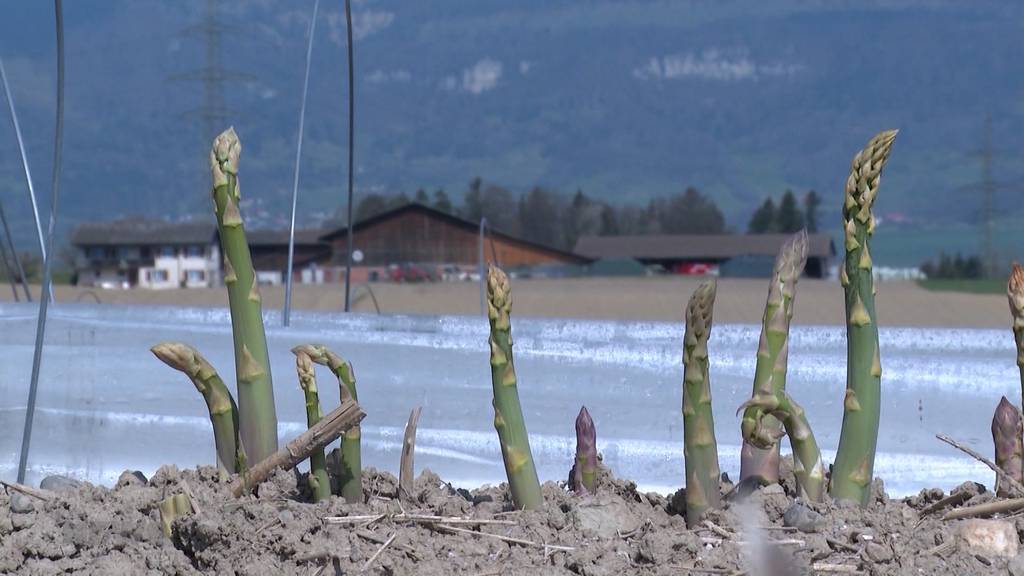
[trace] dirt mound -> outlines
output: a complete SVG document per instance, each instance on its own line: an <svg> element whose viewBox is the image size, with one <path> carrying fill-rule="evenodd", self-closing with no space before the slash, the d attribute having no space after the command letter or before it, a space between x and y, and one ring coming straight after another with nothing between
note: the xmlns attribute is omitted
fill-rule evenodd
<svg viewBox="0 0 1024 576"><path fill-rule="evenodd" d="M514 511L505 485L458 491L427 470L417 479L414 502L398 502L396 478L371 469L364 471L365 503L349 505L339 498L310 505L303 477L279 471L252 496L236 500L214 468L181 471L165 466L148 481L125 475L114 489L88 485L70 486L47 502L0 493L0 574L351 574L364 570L371 574L575 574L588 576L634 574L763 574L767 576L818 573L902 574L1006 574L1017 548L1024 523L993 521L978 523L983 530L1008 527L1011 540L1004 549L970 543L964 532L979 521L942 521L940 511L928 510L945 495L932 489L905 500L888 500L878 482L873 503L867 510L833 504L804 504L794 500L783 485L758 489L741 500L733 492L725 509L711 513L699 529L688 531L681 513L682 493L669 497L639 493L633 483L606 476L598 494L582 497L567 492L563 483L544 484L545 510ZM162 534L158 503L167 496L184 492L191 494L198 512L174 521L171 539ZM971 482L963 487L965 504L980 503L994 496Z"/></svg>

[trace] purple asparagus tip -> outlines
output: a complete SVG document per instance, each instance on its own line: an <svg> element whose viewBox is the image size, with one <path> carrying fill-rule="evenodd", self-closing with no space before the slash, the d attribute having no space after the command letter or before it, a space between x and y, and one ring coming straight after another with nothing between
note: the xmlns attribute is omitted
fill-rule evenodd
<svg viewBox="0 0 1024 576"><path fill-rule="evenodd" d="M577 494L590 493L594 492L596 487L597 454L596 443L596 431L594 423L585 406L580 411L575 423L577 439L576 461L571 478L571 487Z"/></svg>

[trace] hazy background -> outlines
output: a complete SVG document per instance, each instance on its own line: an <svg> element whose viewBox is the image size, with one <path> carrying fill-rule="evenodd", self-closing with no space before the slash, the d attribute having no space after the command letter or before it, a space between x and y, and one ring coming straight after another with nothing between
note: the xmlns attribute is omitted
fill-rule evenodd
<svg viewBox="0 0 1024 576"><path fill-rule="evenodd" d="M877 265L916 265L942 250L975 253L980 249L981 161L985 117L990 116L997 241L1003 260L1021 253L1024 213L1019 183L1024 172L1023 4L986 1L632 1L363 0L354 2L357 98L356 194L445 190L457 202L474 176L521 193L538 184L569 195L577 190L611 203L637 203L693 185L717 202L731 228L740 232L764 197L815 189L823 198L820 220L823 231L837 232L841 194L852 154L881 128L901 128L876 207L881 219L873 251ZM203 105L203 83L193 78L205 65L205 39L194 29L208 18L206 1L73 0L65 3L67 65L65 143L60 224L62 241L77 221L132 215L163 217L209 216L206 157L210 137L195 111ZM260 1L217 3L227 123L235 125L243 141L243 192L249 200L247 218L265 226L284 226L288 214L306 38L313 1ZM340 214L345 182L347 92L343 3L323 0L318 21L308 104L299 225L312 225ZM45 210L50 191L55 73L53 6L48 2L4 0L0 4L0 46L21 118L38 192ZM13 132L0 108L0 196L14 222L20 249L32 248L33 230Z"/></svg>

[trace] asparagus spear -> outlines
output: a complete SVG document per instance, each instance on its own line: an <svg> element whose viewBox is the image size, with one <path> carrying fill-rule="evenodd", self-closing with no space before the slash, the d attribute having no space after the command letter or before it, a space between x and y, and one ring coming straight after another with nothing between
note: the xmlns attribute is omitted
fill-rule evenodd
<svg viewBox="0 0 1024 576"><path fill-rule="evenodd" d="M689 526L697 526L706 510L720 507L720 475L712 409L707 345L712 326L713 309L716 293L716 283L713 279L701 284L692 295L687 306L683 350L684 373L682 411L684 423L684 459L686 482L686 519Z"/></svg>
<svg viewBox="0 0 1024 576"><path fill-rule="evenodd" d="M313 363L308 355L300 350L295 350L296 366L300 386L304 393L307 418L307 425L311 428L319 422L322 417ZM330 480L327 473L324 451L321 447L310 454L310 466L309 485L312 490L314 503L330 498L331 492Z"/></svg>
<svg viewBox="0 0 1024 576"><path fill-rule="evenodd" d="M881 396L880 383L881 371L872 266L869 244L875 225L872 208L879 186L881 172L889 156L897 131L889 130L878 134L853 158L850 174L845 186L845 199L842 212L845 235L845 261L840 270L840 280L845 290L848 354L847 388L844 403L845 410L838 451L832 472L830 493L834 499L852 501L866 507L869 499L878 434Z"/></svg>
<svg viewBox="0 0 1024 576"><path fill-rule="evenodd" d="M793 311L796 284L805 267L807 254L807 237L805 231L801 231L784 244L776 258L764 313L756 364L752 396L778 396L785 390L788 355L788 337ZM782 423L755 403L745 409L741 426L744 439L741 455L741 481L753 477L766 484L777 482L779 475L779 442L765 442L762 447L750 440L749 435L757 430L763 439L769 437L782 437Z"/></svg>
<svg viewBox="0 0 1024 576"><path fill-rule="evenodd" d="M995 463L1018 482L1024 482L1024 440L1022 436L1024 430L1020 410L1003 396L994 413L991 428L995 449ZM1000 481L1001 476L997 475L996 494L1001 497L1011 497L1016 496L1016 492Z"/></svg>
<svg viewBox="0 0 1024 576"><path fill-rule="evenodd" d="M1012 320L1012 327L1017 349L1017 362L1021 376L1022 402L1021 406L1024 406L1024 270L1019 263L1014 262L1008 283L1007 291Z"/></svg>
<svg viewBox="0 0 1024 576"><path fill-rule="evenodd" d="M358 423L343 434L341 440L340 458L334 460L337 465L334 471L339 481L341 496L351 503L362 501L361 462L361 430ZM314 363L328 367L338 379L341 399L349 398L358 401L354 371L351 365L335 353L322 345L306 344L294 347L293 352L297 354L301 352L307 355Z"/></svg>
<svg viewBox="0 0 1024 576"><path fill-rule="evenodd" d="M757 394L741 406L740 410L748 410L752 407L758 408L763 414L771 414L781 421L793 447L794 459L794 473L803 495L807 500L818 502L822 500L824 492L825 474L819 448L803 409L784 390L766 394ZM756 448L765 449L777 446L781 436L777 434L777 429L766 429L757 425L755 421L743 420L743 437Z"/></svg>
<svg viewBox="0 0 1024 576"><path fill-rule="evenodd" d="M169 366L184 373L194 384L206 402L214 432L218 466L229 473L236 473L245 471L245 457L239 442L238 427L238 411L233 397L211 364L194 348L184 343L172 342L165 342L153 346L151 350L155 356Z"/></svg>
<svg viewBox="0 0 1024 576"><path fill-rule="evenodd" d="M576 450L576 460L570 476L570 488L578 494L594 493L596 491L597 471L596 428L585 406L580 411L575 423L577 441Z"/></svg>
<svg viewBox="0 0 1024 576"><path fill-rule="evenodd" d="M224 256L225 275L224 279L228 292L234 345L240 419L240 435L249 457L258 462L275 453L278 447L277 424L272 382L261 308L261 300L239 208L240 195L238 177L238 170L241 145L232 127L215 138L210 154L210 161L213 184L212 194L216 215L221 246Z"/></svg>
<svg viewBox="0 0 1024 576"><path fill-rule="evenodd" d="M513 361L510 325L511 295L509 280L503 271L491 264L487 273L487 303L490 328L490 358L495 416L494 424L498 434L507 476L514 505L518 509L538 509L542 504L542 496L519 400L516 377Z"/></svg>

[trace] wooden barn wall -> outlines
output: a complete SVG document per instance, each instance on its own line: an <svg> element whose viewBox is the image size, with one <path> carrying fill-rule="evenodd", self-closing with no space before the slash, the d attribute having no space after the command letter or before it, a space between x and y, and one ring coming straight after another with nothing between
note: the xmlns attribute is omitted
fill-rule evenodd
<svg viewBox="0 0 1024 576"><path fill-rule="evenodd" d="M406 262L476 264L478 257L478 233L451 223L433 218L426 214L409 212L355 231L354 246L364 254L362 265L372 266ZM505 267L551 263L572 263L573 259L565 255L495 237L493 241L499 262ZM334 261L339 262L344 261L346 252L346 239L343 235L334 242ZM489 239L485 244L485 258L492 259L491 243Z"/></svg>

